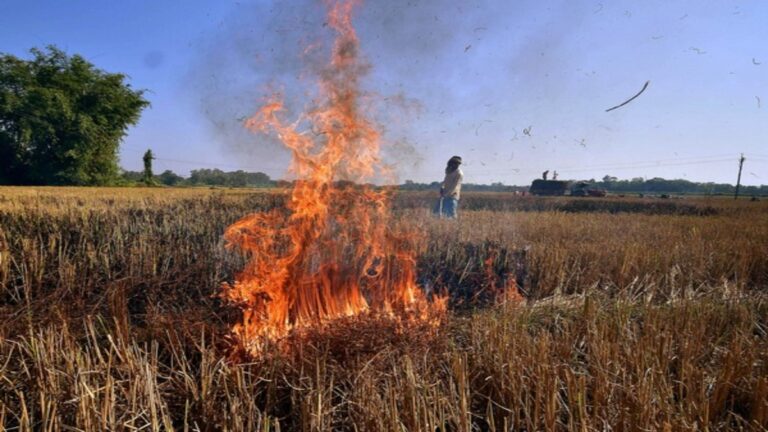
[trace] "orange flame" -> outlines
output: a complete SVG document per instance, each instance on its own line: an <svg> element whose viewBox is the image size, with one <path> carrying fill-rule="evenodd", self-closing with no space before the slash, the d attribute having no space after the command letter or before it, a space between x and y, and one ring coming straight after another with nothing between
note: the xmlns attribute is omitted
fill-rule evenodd
<svg viewBox="0 0 768 432"><path fill-rule="evenodd" d="M228 228L225 237L230 247L239 247L251 258L233 284L224 284L223 297L241 307L244 319L233 330L247 351L256 354L265 341L279 339L295 328L319 324L335 318L373 312L429 320L445 308L443 300L430 304L416 284L415 233L393 220L390 210L391 191L364 185L384 170L380 157L380 135L373 123L361 113L359 81L368 66L358 57L359 41L350 20L356 1L343 0L329 6L328 24L336 33L330 62L320 75L319 88L322 103L293 123L286 123L281 117L284 107L280 97L274 97L246 122L246 127L254 132L275 134L292 153L291 170L297 177L286 209L248 215ZM311 132L299 132L299 124L311 124Z"/></svg>

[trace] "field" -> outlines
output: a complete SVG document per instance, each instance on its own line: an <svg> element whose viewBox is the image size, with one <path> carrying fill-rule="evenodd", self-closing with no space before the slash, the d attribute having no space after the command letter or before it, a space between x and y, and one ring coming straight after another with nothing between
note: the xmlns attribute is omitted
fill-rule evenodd
<svg viewBox="0 0 768 432"><path fill-rule="evenodd" d="M425 193L403 193L395 199L396 215L426 234L419 247L420 283L442 281L459 294L440 327L402 323L374 317L350 318L292 336L293 350L278 350L260 359L236 361L228 331L239 313L216 295L244 264L244 257L224 247L223 229L247 213L283 206L284 192L216 189L146 189L0 188L0 424L7 430L263 430L454 431L563 430L766 430L768 419L768 203L705 198L661 200L645 198L541 198L477 192L462 199L460 221L436 220L428 213L433 197ZM487 272L515 278L522 299L472 303L474 294L492 289Z"/></svg>

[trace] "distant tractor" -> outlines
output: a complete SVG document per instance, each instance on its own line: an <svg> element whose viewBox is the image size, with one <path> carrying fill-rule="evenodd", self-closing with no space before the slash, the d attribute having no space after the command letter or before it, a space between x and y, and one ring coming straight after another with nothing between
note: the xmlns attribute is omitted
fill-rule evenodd
<svg viewBox="0 0 768 432"><path fill-rule="evenodd" d="M604 197L607 193L605 189L597 188L592 188L589 183L585 182L579 182L574 184L571 188L571 196L582 197Z"/></svg>
<svg viewBox="0 0 768 432"><path fill-rule="evenodd" d="M532 183L528 191L533 195L548 196L561 196L565 194L571 183L567 181L535 179Z"/></svg>

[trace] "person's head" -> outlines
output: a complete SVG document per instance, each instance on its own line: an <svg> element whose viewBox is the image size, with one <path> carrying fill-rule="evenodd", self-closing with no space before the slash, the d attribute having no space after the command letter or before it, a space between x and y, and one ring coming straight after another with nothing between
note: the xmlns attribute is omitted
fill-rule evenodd
<svg viewBox="0 0 768 432"><path fill-rule="evenodd" d="M452 172L456 170L462 162L462 160L460 156L452 156L448 161L446 171L448 172Z"/></svg>

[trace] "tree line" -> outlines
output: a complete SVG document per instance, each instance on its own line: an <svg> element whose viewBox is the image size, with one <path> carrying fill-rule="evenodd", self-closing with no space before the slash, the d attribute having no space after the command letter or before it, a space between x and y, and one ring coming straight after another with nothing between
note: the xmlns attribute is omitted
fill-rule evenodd
<svg viewBox="0 0 768 432"><path fill-rule="evenodd" d="M725 183L703 182L694 182L683 179L666 179L657 177L646 179L639 177L621 180L614 176L606 175L600 181L588 180L594 187L602 188L610 192L618 194L624 193L677 194L720 195L732 195L735 191L735 185ZM740 192L744 195L768 195L768 185L754 186L742 186Z"/></svg>
<svg viewBox="0 0 768 432"><path fill-rule="evenodd" d="M586 182L592 187L604 189L613 194L684 194L707 195L732 195L735 191L735 185L725 183L703 182L693 182L682 179L666 179L657 177L646 179L640 177L622 180L606 174L600 181L594 179L582 180L569 180L573 183ZM482 184L469 184L462 185L462 190L469 191L518 192L526 192L530 186L520 186L506 185L502 183ZM399 188L403 190L439 190L440 182L424 183L417 183L407 179ZM740 194L746 195L768 196L768 185L754 186L746 186L742 185Z"/></svg>
<svg viewBox="0 0 768 432"><path fill-rule="evenodd" d="M133 184L178 186L191 185L227 186L232 187L269 186L276 184L266 174L241 171L225 172L218 169L194 169L187 179L168 170L158 175L152 173L153 154L149 149L143 156L144 172L122 171L119 166L118 152L120 143L129 126L137 123L143 110L150 105L144 97L144 90L133 90L124 74L102 71L78 54L70 56L53 45L43 49L31 49L31 59L22 59L10 54L0 54L0 185L129 185Z"/></svg>
<svg viewBox="0 0 768 432"><path fill-rule="evenodd" d="M141 111L150 104L143 96L144 91L131 89L124 74L103 72L79 55L69 56L57 48L50 45L46 50L32 49L30 61L8 54L0 54L0 184L35 185L101 185L114 183L119 176L118 153L119 145L129 126L138 122Z"/></svg>
<svg viewBox="0 0 768 432"><path fill-rule="evenodd" d="M141 113L150 104L144 97L144 90L132 89L124 74L107 72L99 69L79 55L70 56L53 45L43 50L31 49L31 59L25 60L9 54L0 54L0 185L102 185L123 184L166 185L171 186L198 185L238 187L286 185L290 183L273 181L264 173L239 171L227 172L217 169L194 169L187 179L168 170L156 176L152 172L152 152L144 153L144 172L120 171L118 156L119 146L129 127L137 123ZM735 188L732 184L698 183L681 179L669 180L661 178L620 180L607 174L601 181L588 180L592 185L614 193L733 194ZM468 191L490 191L507 192L526 191L528 186L494 184L466 184L462 187ZM404 190L439 189L439 183L418 183L407 181L399 187ZM768 186L743 186L742 193L746 195L768 195Z"/></svg>
<svg viewBox="0 0 768 432"><path fill-rule="evenodd" d="M496 182L489 184L462 183L462 191L496 192L524 192L528 190L528 186L523 186L507 185L500 182ZM441 182L422 183L418 183L411 180L405 180L404 184L399 185L397 189L404 190L416 191L431 190L439 190L441 186Z"/></svg>
<svg viewBox="0 0 768 432"><path fill-rule="evenodd" d="M149 183L146 172L134 171L124 171L121 176L121 183L125 185L159 185L179 187L184 186L211 186L234 187L274 187L280 183L272 180L267 174L260 172L247 172L242 170L227 172L217 169L197 169L191 171L187 178L179 175L170 170L166 170L157 175L151 175Z"/></svg>

